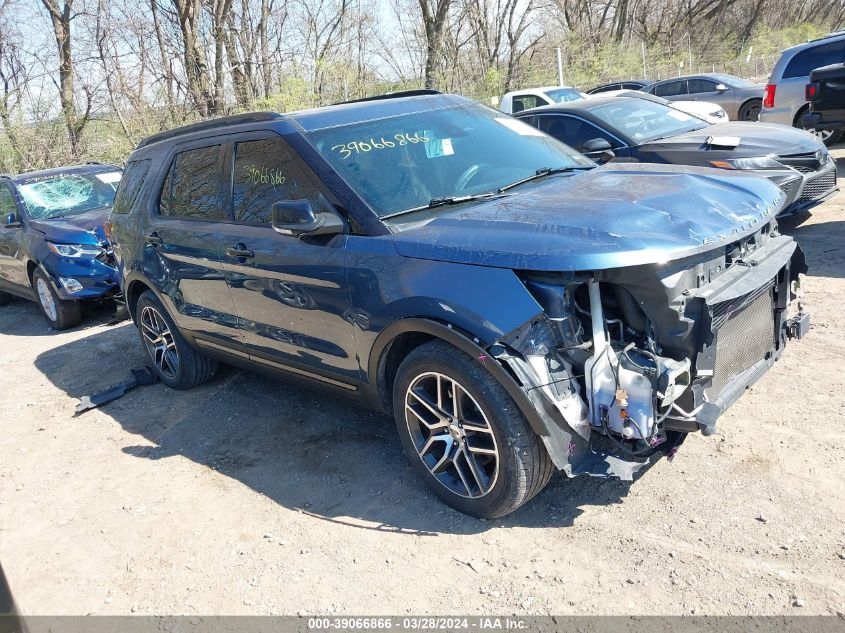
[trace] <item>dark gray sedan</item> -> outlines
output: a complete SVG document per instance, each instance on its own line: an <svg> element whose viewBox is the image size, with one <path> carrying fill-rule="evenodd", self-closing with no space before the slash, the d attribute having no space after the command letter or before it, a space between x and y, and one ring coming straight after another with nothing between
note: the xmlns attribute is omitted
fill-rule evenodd
<svg viewBox="0 0 845 633"><path fill-rule="evenodd" d="M837 189L836 164L821 141L815 136L803 130L776 124L729 122L712 125L694 116L662 104L638 98L594 96L590 99L529 110L518 114L519 118L598 161L657 163L700 166L756 173L774 182L786 193L788 200L781 215L790 215L806 210L832 194Z"/></svg>
<svg viewBox="0 0 845 633"><path fill-rule="evenodd" d="M756 121L759 115L766 86L731 75L714 73L686 76L663 80L650 85L642 90L669 100L700 100L716 103L724 109L731 120L746 121Z"/></svg>

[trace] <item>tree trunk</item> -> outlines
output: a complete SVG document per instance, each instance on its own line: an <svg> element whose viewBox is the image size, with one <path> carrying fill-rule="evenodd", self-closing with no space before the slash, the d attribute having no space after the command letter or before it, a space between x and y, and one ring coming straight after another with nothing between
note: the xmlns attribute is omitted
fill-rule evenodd
<svg viewBox="0 0 845 633"><path fill-rule="evenodd" d="M60 102L68 135L72 157L78 156L80 151L80 137L88 119L88 110L83 118L77 115L74 94L74 72L70 26L72 8L74 0L64 0L63 6L59 6L59 0L41 0L50 17L59 58L59 82Z"/></svg>

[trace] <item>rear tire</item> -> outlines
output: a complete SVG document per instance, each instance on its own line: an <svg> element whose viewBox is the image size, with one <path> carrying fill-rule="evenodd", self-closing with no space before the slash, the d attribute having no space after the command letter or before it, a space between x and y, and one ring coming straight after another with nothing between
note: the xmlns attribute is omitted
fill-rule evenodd
<svg viewBox="0 0 845 633"><path fill-rule="evenodd" d="M741 106L737 116L740 121L758 121L760 112L762 108L762 100L756 99L747 102Z"/></svg>
<svg viewBox="0 0 845 633"><path fill-rule="evenodd" d="M217 368L217 362L192 348L179 331L166 309L153 292L148 290L139 297L136 306L136 319L140 340L146 356L161 381L170 387L179 390L186 390L200 385L208 381L214 374Z"/></svg>
<svg viewBox="0 0 845 633"><path fill-rule="evenodd" d="M431 341L413 350L402 362L397 372L393 393L394 416L402 445L412 465L434 493L447 504L466 514L485 519L500 517L514 511L539 493L546 485L554 472L554 466L540 438L533 430L503 386L479 362L460 350L442 341Z"/></svg>
<svg viewBox="0 0 845 633"><path fill-rule="evenodd" d="M50 281L40 268L36 268L32 276L32 285L36 295L36 302L45 318L54 330L64 330L78 325L81 320L81 309L79 301L71 300L61 300Z"/></svg>
<svg viewBox="0 0 845 633"><path fill-rule="evenodd" d="M808 107L804 107L797 115L794 122L794 127L798 127L813 134L828 147L832 146L840 142L845 135L845 131L839 130L828 130L817 132L812 128L803 127L802 119L809 109Z"/></svg>

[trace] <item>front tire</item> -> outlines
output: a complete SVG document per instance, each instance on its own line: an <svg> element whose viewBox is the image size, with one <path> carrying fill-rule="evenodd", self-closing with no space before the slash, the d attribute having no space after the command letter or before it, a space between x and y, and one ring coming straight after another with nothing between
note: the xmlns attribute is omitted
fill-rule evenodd
<svg viewBox="0 0 845 633"><path fill-rule="evenodd" d="M554 466L540 438L534 432L508 393L480 362L443 341L431 341L413 350L403 361L398 369L393 392L394 415L401 442L412 465L435 494L447 504L468 515L486 519L501 517L519 508L544 488L554 472Z"/></svg>
<svg viewBox="0 0 845 633"><path fill-rule="evenodd" d="M198 386L208 381L216 371L217 362L193 349L181 334L161 302L152 291L147 290L139 297L136 308L136 321L142 346L149 362L162 382L173 389L184 390Z"/></svg>
<svg viewBox="0 0 845 633"><path fill-rule="evenodd" d="M32 285L36 295L36 301L42 313L54 330L63 330L76 326L81 320L81 309L79 301L60 299L46 275L37 267L32 276Z"/></svg>

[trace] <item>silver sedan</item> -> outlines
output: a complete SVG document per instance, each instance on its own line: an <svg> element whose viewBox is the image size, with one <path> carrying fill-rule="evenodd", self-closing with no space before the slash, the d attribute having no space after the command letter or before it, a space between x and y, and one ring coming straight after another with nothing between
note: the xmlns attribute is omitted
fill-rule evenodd
<svg viewBox="0 0 845 633"><path fill-rule="evenodd" d="M644 91L672 101L677 100L690 101L699 100L716 103L724 109L731 120L754 121L758 119L766 86L733 76L724 74L701 74L672 78L657 82L647 87Z"/></svg>

